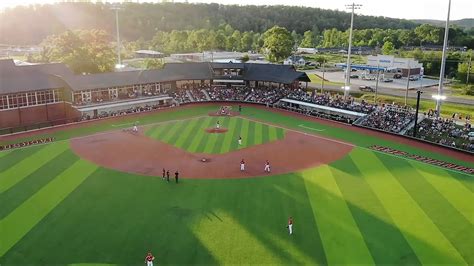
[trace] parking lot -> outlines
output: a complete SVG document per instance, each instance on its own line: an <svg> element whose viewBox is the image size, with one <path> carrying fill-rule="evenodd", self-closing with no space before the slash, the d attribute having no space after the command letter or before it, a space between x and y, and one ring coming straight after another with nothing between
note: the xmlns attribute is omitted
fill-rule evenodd
<svg viewBox="0 0 474 266"><path fill-rule="evenodd" d="M390 89L406 89L407 81L406 77L401 79L395 79L391 82L385 82L379 81L379 87L382 87ZM409 87L412 89L417 89L421 87L429 87L438 85L439 81L438 79L423 78L422 80L410 81ZM360 86L364 85L366 86L370 86L375 88L376 82L375 80L366 80L362 79L362 71L355 71L350 73L353 75L358 75L360 78L351 78L351 83L352 87ZM336 72L325 72L325 79L331 81L336 82L340 82L344 83L344 72L340 71ZM314 73L322 77L323 72L319 71L314 71ZM382 75L379 76L382 77Z"/></svg>

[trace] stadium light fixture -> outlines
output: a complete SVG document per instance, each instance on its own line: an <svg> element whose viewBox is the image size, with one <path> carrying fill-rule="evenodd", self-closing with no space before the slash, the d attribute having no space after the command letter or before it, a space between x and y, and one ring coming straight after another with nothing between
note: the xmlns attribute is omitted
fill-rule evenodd
<svg viewBox="0 0 474 266"><path fill-rule="evenodd" d="M115 69L121 69L125 67L125 65L123 64L116 64L115 67Z"/></svg>
<svg viewBox="0 0 474 266"><path fill-rule="evenodd" d="M341 89L343 89L345 91L349 91L350 90L350 86L342 86Z"/></svg>
<svg viewBox="0 0 474 266"><path fill-rule="evenodd" d="M442 101L446 100L446 96L444 95L434 94L436 95L432 95L432 99L433 98L438 101L442 100L440 101Z"/></svg>

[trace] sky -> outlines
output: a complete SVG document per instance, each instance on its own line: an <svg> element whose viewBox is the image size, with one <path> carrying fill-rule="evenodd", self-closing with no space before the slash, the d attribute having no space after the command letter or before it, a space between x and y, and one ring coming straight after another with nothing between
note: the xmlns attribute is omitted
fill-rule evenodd
<svg viewBox="0 0 474 266"><path fill-rule="evenodd" d="M396 1L378 0L357 0L356 4L362 4L361 9L356 11L358 14L409 19L427 19L446 20L448 3L448 0L400 0ZM345 5L350 4L351 0L188 0L186 2L199 3L218 3L222 4L255 5L290 5L314 7L337 10L345 10ZM474 18L474 0L452 0L451 15L451 19L454 20L465 18ZM0 9L17 5L21 5L59 2L56 0L0 0ZM161 2L161 0L138 0L139 2ZM186 0L175 0L175 2L185 2ZM110 0L106 2L120 2L118 1ZM137 2L137 0L133 0L133 2Z"/></svg>

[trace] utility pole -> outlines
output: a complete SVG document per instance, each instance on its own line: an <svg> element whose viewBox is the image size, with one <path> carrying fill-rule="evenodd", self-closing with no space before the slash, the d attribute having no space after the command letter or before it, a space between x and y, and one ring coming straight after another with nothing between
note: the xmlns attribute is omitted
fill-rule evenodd
<svg viewBox="0 0 474 266"><path fill-rule="evenodd" d="M379 82L380 66L380 60L378 57L377 62L377 72L376 83L375 90L374 101L376 104L377 100L378 86Z"/></svg>
<svg viewBox="0 0 474 266"><path fill-rule="evenodd" d="M416 106L415 121L413 135L416 139L417 133L418 127L417 129L418 120L419 106L421 94L423 93L422 91L418 90L417 93L417 101Z"/></svg>
<svg viewBox="0 0 474 266"><path fill-rule="evenodd" d="M442 57L440 74L438 92L438 99L436 105L436 113L437 117L439 117L441 106L441 102L439 99L443 94L444 77L445 73L446 59L448 40L450 18L451 0L449 0L448 5L447 19L446 21L444 38L443 49Z"/></svg>
<svg viewBox="0 0 474 266"><path fill-rule="evenodd" d="M411 61L408 61L408 72L407 81L405 97L405 106L407 106L408 93L409 89L411 73Z"/></svg>
<svg viewBox="0 0 474 266"><path fill-rule="evenodd" d="M117 46L117 54L118 62L116 66L116 68L120 68L122 67L121 56L121 50L120 46L121 46L120 42L119 27L119 17L118 12L123 8L119 7L121 6L115 5L110 8L115 11L116 28Z"/></svg>
<svg viewBox="0 0 474 266"><path fill-rule="evenodd" d="M466 84L470 83L469 82L470 76L471 65L472 61L472 53L470 53L469 56L469 61L467 71Z"/></svg>
<svg viewBox="0 0 474 266"><path fill-rule="evenodd" d="M362 5L353 3L349 5L346 5L346 9L351 9L351 20L349 38L348 54L347 56L345 84L344 89L344 97L346 98L348 95L350 87L350 83L351 65L351 59L352 39L353 25L355 8L356 9L360 9Z"/></svg>
<svg viewBox="0 0 474 266"><path fill-rule="evenodd" d="M322 80L321 93L324 93L324 89L325 75L325 59L324 57L322 64L323 72L322 76Z"/></svg>

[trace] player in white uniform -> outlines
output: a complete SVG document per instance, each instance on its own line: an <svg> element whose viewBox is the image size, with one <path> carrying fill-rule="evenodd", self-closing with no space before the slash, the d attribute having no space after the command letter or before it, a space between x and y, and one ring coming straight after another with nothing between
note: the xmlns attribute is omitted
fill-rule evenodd
<svg viewBox="0 0 474 266"><path fill-rule="evenodd" d="M265 164L264 171L270 173L270 164L268 160L267 160Z"/></svg>
<svg viewBox="0 0 474 266"><path fill-rule="evenodd" d="M241 136L239 136L238 143L239 146L242 145L242 140Z"/></svg>
<svg viewBox="0 0 474 266"><path fill-rule="evenodd" d="M219 121L217 121L216 126L217 130L218 129L220 128L220 124Z"/></svg>
<svg viewBox="0 0 474 266"><path fill-rule="evenodd" d="M138 133L138 128L135 124L132 129L133 134L134 133Z"/></svg>
<svg viewBox="0 0 474 266"><path fill-rule="evenodd" d="M240 169L241 171L245 171L245 161L242 159L240 163Z"/></svg>

